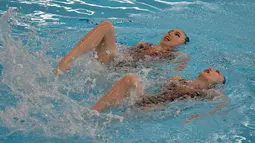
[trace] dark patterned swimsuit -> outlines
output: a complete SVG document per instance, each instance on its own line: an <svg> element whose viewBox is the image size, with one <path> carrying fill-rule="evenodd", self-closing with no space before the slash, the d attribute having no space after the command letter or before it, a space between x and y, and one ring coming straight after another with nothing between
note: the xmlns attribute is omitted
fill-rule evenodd
<svg viewBox="0 0 255 143"><path fill-rule="evenodd" d="M176 53L172 51L159 52L154 49L151 47L145 47L141 48L131 48L128 52L132 57L134 60L135 61L148 61L161 59L165 59L172 60L176 58ZM153 44L147 44L151 46ZM151 52L152 51L154 52Z"/></svg>
<svg viewBox="0 0 255 143"><path fill-rule="evenodd" d="M159 59L174 60L177 56L176 52L169 51L165 52L151 52L149 51L153 48L148 47L142 48L137 47L133 47L131 48L125 49L125 51L123 51L120 53L116 53L113 57L111 63L110 61L110 65L112 68L121 67L137 67L140 61L155 61ZM153 44L148 44L151 45Z"/></svg>
<svg viewBox="0 0 255 143"><path fill-rule="evenodd" d="M207 94L203 91L188 93L184 94L177 91L176 90L177 86L187 86L187 80L183 79L182 79L178 81L174 80L169 80L164 83L160 91L158 96L146 96L144 97L140 100L135 103L135 106L138 107L147 107L151 105L164 104L170 102L172 102L178 99L194 98L207 96L205 95Z"/></svg>

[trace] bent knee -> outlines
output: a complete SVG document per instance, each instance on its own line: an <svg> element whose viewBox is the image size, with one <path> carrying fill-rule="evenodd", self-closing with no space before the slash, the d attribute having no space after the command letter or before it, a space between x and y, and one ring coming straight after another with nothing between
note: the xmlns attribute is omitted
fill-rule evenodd
<svg viewBox="0 0 255 143"><path fill-rule="evenodd" d="M137 75L133 74L126 74L123 78L126 84L132 86L136 86L137 85L139 81Z"/></svg>
<svg viewBox="0 0 255 143"><path fill-rule="evenodd" d="M110 28L113 28L113 25L111 21L107 20L102 23L102 24L106 25Z"/></svg>

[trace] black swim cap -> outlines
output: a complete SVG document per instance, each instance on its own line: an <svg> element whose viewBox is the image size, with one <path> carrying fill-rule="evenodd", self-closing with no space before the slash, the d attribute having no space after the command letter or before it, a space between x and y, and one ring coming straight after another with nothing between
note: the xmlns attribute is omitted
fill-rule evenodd
<svg viewBox="0 0 255 143"><path fill-rule="evenodd" d="M224 79L222 83L223 84L227 83L226 82L226 79L224 75Z"/></svg>
<svg viewBox="0 0 255 143"><path fill-rule="evenodd" d="M184 43L185 44L188 42L190 42L190 40L188 36L186 36Z"/></svg>

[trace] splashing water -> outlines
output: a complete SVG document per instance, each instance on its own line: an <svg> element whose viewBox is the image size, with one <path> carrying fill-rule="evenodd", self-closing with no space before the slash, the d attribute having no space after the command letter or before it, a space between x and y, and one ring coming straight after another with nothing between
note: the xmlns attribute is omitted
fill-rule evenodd
<svg viewBox="0 0 255 143"><path fill-rule="evenodd" d="M125 1L114 0L116 5L110 4L105 1L99 4L93 1L84 2L76 1L61 2L53 0L44 2L32 1L13 2L8 4L19 4L28 9L21 14L12 9L5 13L0 12L2 15L0 21L0 58L1 70L0 117L1 131L0 138L21 138L31 134L36 134L35 137L48 138L60 138L67 142L66 138L78 136L86 138L81 141L128 142L183 142L187 141L194 142L224 142L253 141L254 137L254 75L251 71L254 71L254 42L251 38L254 34L254 2L248 0L244 2L235 1L231 2L204 2L200 1L188 2L169 2L158 0L153 2ZM213 116L183 125L183 121L195 113L207 113L219 103L211 102L195 102L189 103L185 102L173 103L166 110L155 113L146 113L136 114L122 121L121 117L111 113L99 114L89 109L121 75L115 72L108 73L107 69L87 55L78 59L74 64L73 70L61 77L57 78L52 75L52 71L64 53L71 48L72 44L77 42L82 35L104 19L107 14L116 27L116 40L126 44L132 45L139 39L145 41L158 42L161 34L174 27L179 27L185 30L192 41L181 49L193 57L187 68L181 72L175 73L169 72L172 64L153 63L154 67L150 69L144 69L134 72L143 75L142 79L146 86L152 84L146 76L150 73L151 79L164 79L176 74L187 78L195 77L199 71L210 66L219 68L227 76L227 84L225 90L226 95L231 99L231 104ZM29 10L34 6L38 6L40 10ZM121 11L124 6L131 7ZM62 42L60 46L55 43ZM93 17L88 17L94 12ZM73 41L72 37L78 38ZM136 6L141 7L136 10ZM126 13L118 15L124 11ZM89 16L85 18L87 12Z"/></svg>
<svg viewBox="0 0 255 143"><path fill-rule="evenodd" d="M31 52L30 49L25 47L22 40L13 38L11 35L12 31L10 21L14 20L15 12L9 8L8 12L2 15L0 21L1 25L0 32L0 39L3 43L1 52L0 53L0 62L3 67L2 72L2 83L8 86L7 90L12 93L12 98L16 101L15 106L6 106L5 109L0 111L1 125L7 127L10 132L6 132L6 136L10 135L18 131L23 131L23 133L30 133L35 131L40 132L47 136L62 138L75 135L94 137L105 127L97 125L101 123L99 123L95 117L99 116L99 114L92 111L88 107L82 106L76 101L66 95L71 89L68 91L62 91L69 88L62 82L69 79L64 79L61 81L56 77L54 77L51 71L53 70L50 64L53 59L45 55L44 51ZM91 79L90 73L84 72L84 76L83 81L76 81L76 84L71 87L78 87L90 81L95 82L92 76ZM108 116L109 118L114 118L118 119L120 117ZM3 96L10 96L8 95L0 95Z"/></svg>

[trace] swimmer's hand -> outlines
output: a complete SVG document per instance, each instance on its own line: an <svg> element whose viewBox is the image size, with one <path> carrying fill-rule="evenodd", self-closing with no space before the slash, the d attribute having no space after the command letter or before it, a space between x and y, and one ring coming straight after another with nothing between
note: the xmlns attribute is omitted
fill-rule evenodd
<svg viewBox="0 0 255 143"><path fill-rule="evenodd" d="M182 71L186 66L186 64L180 63L174 70L175 72Z"/></svg>
<svg viewBox="0 0 255 143"><path fill-rule="evenodd" d="M70 70L72 66L73 61L75 58L70 57L72 56L68 56L63 58L58 66L53 72L56 76L62 75L66 70Z"/></svg>
<svg viewBox="0 0 255 143"><path fill-rule="evenodd" d="M177 60L178 66L173 70L175 71L178 72L176 71L181 71L182 70L186 67L187 63L190 59L190 57L182 52L176 52L177 55L180 56L179 60Z"/></svg>
<svg viewBox="0 0 255 143"><path fill-rule="evenodd" d="M60 76L64 74L59 68L57 68L52 71L53 72L55 76Z"/></svg>
<svg viewBox="0 0 255 143"><path fill-rule="evenodd" d="M58 71L58 69L55 69L51 72L53 72L55 76L59 76L60 75Z"/></svg>

